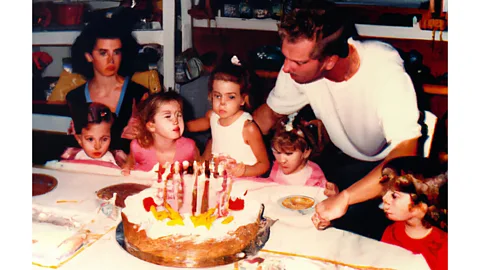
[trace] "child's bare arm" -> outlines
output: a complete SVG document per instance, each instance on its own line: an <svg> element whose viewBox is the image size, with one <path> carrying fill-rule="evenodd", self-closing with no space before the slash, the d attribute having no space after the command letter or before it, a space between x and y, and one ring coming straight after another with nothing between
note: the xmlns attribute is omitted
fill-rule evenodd
<svg viewBox="0 0 480 270"><path fill-rule="evenodd" d="M209 139L205 147L205 149L199 161L202 162L206 160L210 160L212 157L212 139Z"/></svg>
<svg viewBox="0 0 480 270"><path fill-rule="evenodd" d="M248 121L244 126L243 131L243 137L245 141L251 148L257 160L257 163L253 165L240 165L234 176L259 176L263 174L268 171L270 165L266 149L261 132L259 128L256 123L252 121ZM243 173L241 172L243 168Z"/></svg>
<svg viewBox="0 0 480 270"><path fill-rule="evenodd" d="M122 168L122 174L126 176L130 175L130 171L134 168L135 163L135 159L132 151L130 151L130 152L125 163Z"/></svg>
<svg viewBox="0 0 480 270"><path fill-rule="evenodd" d="M201 157L199 149L195 146L194 153L194 160L199 160Z"/></svg>
<svg viewBox="0 0 480 270"><path fill-rule="evenodd" d="M205 117L195 119L195 120L188 121L186 124L186 129L191 132L199 132L208 130L210 127L210 118L212 111L210 110L206 113Z"/></svg>

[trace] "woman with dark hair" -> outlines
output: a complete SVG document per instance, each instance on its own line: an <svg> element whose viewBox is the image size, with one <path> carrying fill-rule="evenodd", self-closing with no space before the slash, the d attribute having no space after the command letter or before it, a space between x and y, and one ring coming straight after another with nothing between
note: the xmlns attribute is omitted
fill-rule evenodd
<svg viewBox="0 0 480 270"><path fill-rule="evenodd" d="M83 75L86 79L87 83L69 92L66 97L68 104L71 108L87 102L96 102L104 104L111 110L116 118L112 127L112 147L128 152L130 140L135 135L123 132L131 117L136 112L135 105L148 96L148 89L130 80L130 77L133 73L134 62L140 46L132 35L132 26L126 24L127 20L121 16L117 16L111 18L103 17L88 24L74 42L71 50L73 72Z"/></svg>

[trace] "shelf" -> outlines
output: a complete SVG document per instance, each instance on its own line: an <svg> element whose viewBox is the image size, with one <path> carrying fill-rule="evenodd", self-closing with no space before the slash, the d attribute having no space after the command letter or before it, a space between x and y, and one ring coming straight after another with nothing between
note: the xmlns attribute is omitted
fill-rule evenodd
<svg viewBox="0 0 480 270"><path fill-rule="evenodd" d="M68 31L44 31L32 32L32 46L47 45L72 45L76 38L80 34L80 30L70 30ZM147 44L151 43L160 44L164 44L163 39L163 32L160 28L159 30L137 30L133 32L134 36L140 44Z"/></svg>
<svg viewBox="0 0 480 270"><path fill-rule="evenodd" d="M425 94L426 93L436 95L441 95L448 96L448 86L446 85L440 85L424 84L423 86Z"/></svg>
<svg viewBox="0 0 480 270"><path fill-rule="evenodd" d="M362 37L390 38L395 39L433 40L432 39L433 32L429 30L424 30L420 29L419 24L411 27L376 25L356 24L358 34ZM210 27L207 19L201 20L193 19L193 27L208 27L217 28L238 29L249 30L272 31L277 31L279 21L271 19L246 19L238 18L220 17L216 16L215 20L210 20ZM437 31L435 34L435 40L440 41L448 41L448 31L441 32Z"/></svg>

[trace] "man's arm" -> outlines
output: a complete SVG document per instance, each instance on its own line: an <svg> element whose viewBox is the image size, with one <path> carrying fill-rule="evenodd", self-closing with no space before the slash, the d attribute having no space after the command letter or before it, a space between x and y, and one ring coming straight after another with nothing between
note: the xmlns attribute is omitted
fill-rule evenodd
<svg viewBox="0 0 480 270"><path fill-rule="evenodd" d="M382 186L379 182L381 175L381 171L385 163L394 158L405 156L413 156L417 155L417 148L418 138L417 138L404 141L399 144L388 154L386 158L369 173L364 177L346 189L348 193L349 201L349 205L355 204L361 202L374 198L381 195Z"/></svg>
<svg viewBox="0 0 480 270"><path fill-rule="evenodd" d="M265 103L266 104L263 104L259 107L253 112L253 118L259 127L261 131L264 135L268 134L269 131L274 125L282 116L282 115L275 112Z"/></svg>
<svg viewBox="0 0 480 270"><path fill-rule="evenodd" d="M330 197L316 205L316 212L320 219L321 220L326 220L330 221L343 216L346 212L349 206L358 203L363 202L381 195L382 189L382 185L379 183L381 175L381 171L385 163L394 158L405 156L413 156L417 155L417 144L418 138L406 140L396 146L383 161L364 177L351 186L334 196ZM318 227L323 230L327 225Z"/></svg>

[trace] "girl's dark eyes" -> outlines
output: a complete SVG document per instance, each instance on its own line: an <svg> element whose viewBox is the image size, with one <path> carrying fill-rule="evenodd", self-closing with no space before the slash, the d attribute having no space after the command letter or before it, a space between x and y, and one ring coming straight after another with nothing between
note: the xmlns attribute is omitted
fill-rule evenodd
<svg viewBox="0 0 480 270"><path fill-rule="evenodd" d="M92 142L93 140L93 138L86 138L87 141Z"/></svg>
<svg viewBox="0 0 480 270"><path fill-rule="evenodd" d="M235 96L230 96L228 97L232 100L235 99Z"/></svg>
<svg viewBox="0 0 480 270"><path fill-rule="evenodd" d="M105 142L109 140L111 138L105 137L101 139Z"/></svg>
<svg viewBox="0 0 480 270"><path fill-rule="evenodd" d="M392 193L392 198L394 199L398 198L398 195L396 193Z"/></svg>

